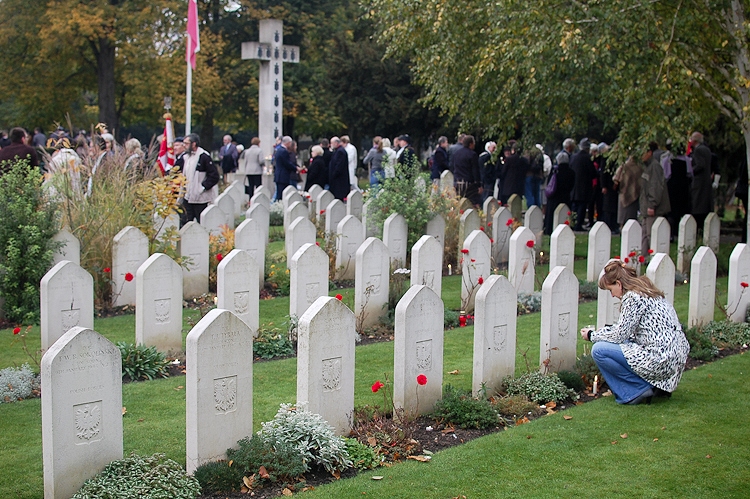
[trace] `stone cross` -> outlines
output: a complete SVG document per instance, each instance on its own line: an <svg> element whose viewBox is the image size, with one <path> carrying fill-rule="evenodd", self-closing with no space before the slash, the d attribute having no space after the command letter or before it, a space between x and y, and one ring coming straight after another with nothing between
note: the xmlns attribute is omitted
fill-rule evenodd
<svg viewBox="0 0 750 499"><path fill-rule="evenodd" d="M242 42L242 60L256 59L261 61L259 75L259 119L258 132L264 156L271 157L275 137L283 135L282 117L283 109L283 63L299 63L299 47L283 45L283 21L274 19L259 20L259 42Z"/></svg>

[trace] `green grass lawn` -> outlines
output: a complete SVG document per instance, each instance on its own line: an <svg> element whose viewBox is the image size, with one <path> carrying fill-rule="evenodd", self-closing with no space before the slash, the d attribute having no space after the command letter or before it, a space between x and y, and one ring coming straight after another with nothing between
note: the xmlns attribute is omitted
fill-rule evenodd
<svg viewBox="0 0 750 499"><path fill-rule="evenodd" d="M359 497L364 494L377 497L514 497L607 497L611 496L634 497L747 497L750 425L745 424L744 408L750 391L750 357L740 355L688 372L672 400L648 406L620 407L610 397L570 409L571 421L555 415L436 454L430 464L409 463L383 468L306 494L317 497ZM161 452L185 465L185 377L123 385L125 453L147 454ZM0 497L42 498L41 405L39 399L0 405ZM254 364L254 428L272 418L281 402L294 402L296 387L296 358ZM393 342L364 345L356 348L355 405L377 404L383 400L371 393L370 385L393 370ZM444 382L468 390L471 386L473 327L445 331ZM540 313L518 317L516 373L526 372L525 351L532 370L538 365ZM134 341L134 315L95 320L95 329L112 341ZM0 368L25 362L25 355L9 330L0 331ZM260 302L261 324L282 324L288 312L289 299L281 297ZM448 309L460 308L460 276L452 276L443 280L443 297ZM675 288L675 307L683 323L687 320L688 285ZM578 326L596 322L596 302L580 304ZM183 338L199 317L198 311L186 310ZM726 276L717 281L718 302L726 301ZM39 328L35 326L29 336L29 349L39 349ZM353 305L353 289L331 291L332 296L341 291L347 304ZM576 255L585 256L586 237L577 238ZM576 275L584 277L586 260L576 260ZM536 274L546 277L548 266L539 265ZM613 255L619 249L619 238L613 238ZM374 474L386 477L377 483L368 477ZM589 345L579 341L579 352ZM717 308L716 319L723 317Z"/></svg>

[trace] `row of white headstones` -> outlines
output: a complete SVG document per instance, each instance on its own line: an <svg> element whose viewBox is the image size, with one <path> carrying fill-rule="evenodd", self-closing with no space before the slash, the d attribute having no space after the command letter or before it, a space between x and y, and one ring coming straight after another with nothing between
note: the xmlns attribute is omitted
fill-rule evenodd
<svg viewBox="0 0 750 499"><path fill-rule="evenodd" d="M42 281L42 306L72 312L85 301L84 294L90 297L91 318L50 343L43 359L43 418L45 489L52 491L50 497L68 497L82 482L112 460L122 458L121 367L118 348L93 331L93 287L88 288L77 264L62 261ZM257 332L259 267L248 250L236 249L219 264L219 308L208 314L187 336L187 459L189 472L202 463L221 458L227 448L252 431L252 361L252 336ZM307 242L291 258L292 299L305 304L299 310L298 399L323 416L342 435L350 429L353 404L355 313L340 301L328 297L328 257L317 245ZM491 240L482 229L472 230L462 245L463 292L476 301L473 389L496 388L505 375L512 375L515 369L516 298L523 281L533 281L536 236L528 227L519 227L509 239L509 278L491 274ZM394 402L413 412L428 412L442 394L443 302L439 297L442 271L442 246L435 236L425 235L412 250L412 286L396 308ZM553 266L542 287L542 312L540 362L548 359L552 370L573 368L577 336L578 282L571 269L575 234L563 223L554 231L550 257L568 255L569 263ZM166 255L149 256L136 272L136 341L166 349L181 349L183 270ZM370 236L355 251L355 311L376 321L381 309L374 299L387 294L391 252L383 241ZM697 321L712 320L717 259L709 248L700 248L692 259L690 314L710 304L710 316L704 313ZM730 261L730 288L747 280L750 256L743 245L737 245ZM670 275L674 286L674 267L666 254L655 254L647 272L658 285ZM620 305L606 293L599 295L599 323L615 322ZM589 262L602 253L609 259L609 233L606 251L599 243L599 226L589 233ZM150 321L155 334L138 333L138 326ZM59 307L64 301L50 299L55 295L66 295L69 309ZM416 381L417 374L427 375L428 384L420 387ZM177 325L177 333L166 333L168 325ZM473 218L465 209L461 224ZM242 308L251 315L242 318ZM737 309L748 307L738 302Z"/></svg>

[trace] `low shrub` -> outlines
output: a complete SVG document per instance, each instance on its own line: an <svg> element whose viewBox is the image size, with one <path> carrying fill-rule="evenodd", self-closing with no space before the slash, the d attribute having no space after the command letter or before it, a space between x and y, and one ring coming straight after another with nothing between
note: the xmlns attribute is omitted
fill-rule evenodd
<svg viewBox="0 0 750 499"><path fill-rule="evenodd" d="M525 395L531 400L540 404L544 404L552 401L559 403L567 399L571 399L576 400L578 397L575 391L568 388L558 377L555 373L543 374L537 371L524 374L517 378L508 377L504 378L503 384L506 388L507 395Z"/></svg>
<svg viewBox="0 0 750 499"><path fill-rule="evenodd" d="M593 358L590 354L585 354L576 359L576 371L586 385L593 384L595 377L598 376L600 383L603 378L601 373Z"/></svg>
<svg viewBox="0 0 750 499"><path fill-rule="evenodd" d="M269 217L269 226L284 226L284 215L283 211L284 209L282 201L277 201L270 204Z"/></svg>
<svg viewBox="0 0 750 499"><path fill-rule="evenodd" d="M433 417L462 428L470 428L483 429L492 428L498 425L499 421L497 412L489 401L472 397L470 392L457 389L448 384L444 389L443 398L436 403L434 408Z"/></svg>
<svg viewBox="0 0 750 499"><path fill-rule="evenodd" d="M352 462L353 467L359 470L364 470L374 468L380 465L380 460L373 449L369 446L361 443L357 440L353 438L345 438L347 452Z"/></svg>
<svg viewBox="0 0 750 499"><path fill-rule="evenodd" d="M227 449L227 456L240 473L240 482L242 477L255 475L253 482L261 484L265 481L271 482L286 481L292 481L307 470L303 455L293 443L280 440L270 435L263 436L258 434L239 440L237 449ZM265 468L266 473L258 473L261 467ZM227 488L221 492L229 492Z"/></svg>
<svg viewBox="0 0 750 499"><path fill-rule="evenodd" d="M707 332L701 328L697 327L693 327L688 329L684 330L685 334L690 346L689 356L695 359L705 361L709 361L718 353L718 349L711 340L711 338Z"/></svg>
<svg viewBox="0 0 750 499"><path fill-rule="evenodd" d="M582 378L582 375L576 372L563 370L557 373L558 378L564 383L566 387L575 391L576 392L581 392L585 390L586 386Z"/></svg>
<svg viewBox="0 0 750 499"><path fill-rule="evenodd" d="M459 312L445 308L444 311L444 328L455 328L459 326L459 319L460 315Z"/></svg>
<svg viewBox="0 0 750 499"><path fill-rule="evenodd" d="M597 283L579 279L579 297L584 300L594 300L598 299L598 294L599 288Z"/></svg>
<svg viewBox="0 0 750 499"><path fill-rule="evenodd" d="M701 328L704 333L711 338L715 345L719 347L738 347L750 343L750 324L744 323L737 323L727 320L722 321L712 321L705 325Z"/></svg>
<svg viewBox="0 0 750 499"><path fill-rule="evenodd" d="M537 312L541 310L541 292L534 292L529 294L525 293L519 293L517 297L518 307L518 315L520 315Z"/></svg>
<svg viewBox="0 0 750 499"><path fill-rule="evenodd" d="M539 404L531 401L524 395L510 395L512 396L498 398L496 403L497 409L501 415L509 417L518 417L529 414L536 415L541 413L543 409L540 409Z"/></svg>
<svg viewBox="0 0 750 499"><path fill-rule="evenodd" d="M40 377L34 373L28 364L24 364L20 368L10 367L0 370L0 403L9 403L19 401L31 397L34 392L40 390Z"/></svg>
<svg viewBox="0 0 750 499"><path fill-rule="evenodd" d="M158 453L148 457L144 457L133 454L127 458L111 462L96 476L86 481L79 491L73 495L71 499L88 499L97 498L120 499L193 499L201 493L200 483L193 477L188 475L180 465L163 454Z"/></svg>
<svg viewBox="0 0 750 499"><path fill-rule="evenodd" d="M204 495L219 493L227 493L241 490L244 476L243 470L236 462L232 463L225 461L214 461L203 464L196 469L193 475L200 485Z"/></svg>
<svg viewBox="0 0 750 499"><path fill-rule="evenodd" d="M282 251L277 253L267 256L265 264L265 280L268 286L272 288L277 295L288 296L290 292L290 276L289 269L284 268L286 261L286 253Z"/></svg>
<svg viewBox="0 0 750 499"><path fill-rule="evenodd" d="M382 409L367 405L355 409L354 426L351 435L364 445L370 446L379 457L387 461L396 461L405 459L411 455L419 454L422 449L420 444L412 438L417 426L416 419L408 417L402 409L397 409L395 417L389 417L393 414L385 414Z"/></svg>
<svg viewBox="0 0 750 499"><path fill-rule="evenodd" d="M264 359L269 359L273 358L290 356L295 354L294 347L287 334L275 329L259 329L258 335L253 342L253 350L254 356Z"/></svg>
<svg viewBox="0 0 750 499"><path fill-rule="evenodd" d="M117 342L116 345L120 350L122 357L122 377L128 377L131 381L144 380L152 380L158 377L168 377L168 362L165 357L164 353L158 351L155 346L136 345L129 343L121 342Z"/></svg>
<svg viewBox="0 0 750 499"><path fill-rule="evenodd" d="M272 421L263 423L258 435L265 439L270 439L275 442L283 442L296 448L302 454L306 472L310 469L311 464L316 464L324 468L331 473L351 467L352 463L346 451L346 445L343 438L336 436L332 427L318 414L310 412L304 404L282 404Z"/></svg>

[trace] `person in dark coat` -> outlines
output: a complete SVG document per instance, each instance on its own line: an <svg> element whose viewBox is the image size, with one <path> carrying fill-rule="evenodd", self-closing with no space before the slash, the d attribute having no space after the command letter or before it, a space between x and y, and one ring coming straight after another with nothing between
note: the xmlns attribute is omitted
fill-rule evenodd
<svg viewBox="0 0 750 499"><path fill-rule="evenodd" d="M24 142L27 136L26 132L23 128L17 127L11 130L9 138L10 144L4 147L0 151L0 162L6 161L9 162L16 160L24 159L28 160L31 166L39 167L38 155L35 149ZM3 165L1 172L5 172L9 168L9 165Z"/></svg>
<svg viewBox="0 0 750 499"><path fill-rule="evenodd" d="M703 135L699 132L694 132L691 136L690 140L692 147L691 155L692 159L693 181L691 187L692 214L696 221L699 232L702 231L704 221L706 217L713 209L712 173L711 164L712 161L710 149L703 143L704 139Z"/></svg>
<svg viewBox="0 0 750 499"><path fill-rule="evenodd" d="M294 182L296 186L296 174L298 170L297 166L291 155L290 151L293 147L293 142L292 138L288 136L284 136L281 142L281 146L277 148L275 155L275 169L274 173L276 186L276 195L274 199L281 200L284 189Z"/></svg>
<svg viewBox="0 0 750 499"><path fill-rule="evenodd" d="M499 167L498 175L501 181L500 201L505 205L512 194L523 196L525 191L525 182L527 173L530 168L530 162L524 157L520 156L520 148L516 141L510 141L508 150L509 155L504 158L504 162Z"/></svg>
<svg viewBox="0 0 750 499"><path fill-rule="evenodd" d="M689 195L692 177L691 158L685 155L685 149L683 145L677 145L675 148L675 154L668 157L668 162L663 161L666 154L662 155L662 166L664 170L670 202L671 211L669 219L672 230L672 235L676 237L679 232L679 223L684 215L691 213L691 196Z"/></svg>
<svg viewBox="0 0 750 499"><path fill-rule="evenodd" d="M573 155L571 159L570 166L575 175L575 183L571 195L572 208L576 215L576 223L572 230L579 231L584 230L584 221L588 204L593 195L593 186L592 182L597 175L595 167L591 159L589 150L590 144L588 138L583 138L579 144L579 152Z"/></svg>
<svg viewBox="0 0 750 499"><path fill-rule="evenodd" d="M556 186L554 194L547 197L547 207L545 215L545 234L551 235L555 228L553 227L554 219L554 213L557 206L564 203L570 207L570 195L575 183L575 175L567 162L561 162L553 171L556 176Z"/></svg>
<svg viewBox="0 0 750 499"><path fill-rule="evenodd" d="M490 141L485 144L485 151L480 154L478 160L480 173L482 180L482 186L483 190L482 197L483 202L494 193L494 189L497 179L496 165L494 161L492 161L492 155L495 151L497 147L495 141Z"/></svg>
<svg viewBox="0 0 750 499"><path fill-rule="evenodd" d="M600 162L600 173L602 197L602 219L608 226L613 234L619 234L619 226L617 222L618 198L618 194L614 187L613 175L614 171L607 166L607 162L604 156L608 151L610 146L603 142L598 145L599 156L597 158Z"/></svg>
<svg viewBox="0 0 750 499"><path fill-rule="evenodd" d="M330 142L333 149L333 153L331 159L328 172L329 190L336 199L342 200L348 196L351 187L349 178L348 159L348 155L341 141L338 137L333 137Z"/></svg>
<svg viewBox="0 0 750 499"><path fill-rule="evenodd" d="M458 196L467 198L476 206L480 206L482 201L482 187L478 162L478 154L474 151L475 145L475 138L471 135L465 135L463 141L463 147L455 152L452 157L454 164L454 179L456 191Z"/></svg>
<svg viewBox="0 0 750 499"><path fill-rule="evenodd" d="M430 178L434 181L440 179L443 171L449 169L448 162L448 154L447 149L448 142L447 137L441 135L438 139L438 145L435 150L433 156L433 162L430 171Z"/></svg>
<svg viewBox="0 0 750 499"><path fill-rule="evenodd" d="M324 149L319 145L314 145L311 150L311 157L308 169L304 190L308 192L313 185L319 185L323 190L328 183L328 168L325 163L324 156Z"/></svg>

